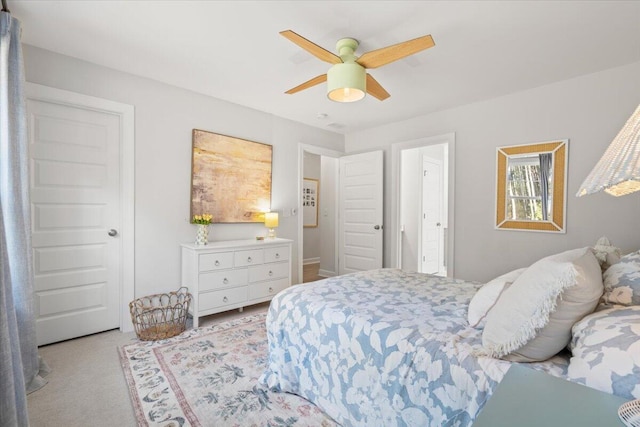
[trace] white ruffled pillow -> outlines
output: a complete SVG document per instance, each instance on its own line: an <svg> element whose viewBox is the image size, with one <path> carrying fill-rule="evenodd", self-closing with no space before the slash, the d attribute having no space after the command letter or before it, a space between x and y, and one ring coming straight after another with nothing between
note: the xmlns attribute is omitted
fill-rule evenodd
<svg viewBox="0 0 640 427"><path fill-rule="evenodd" d="M640 251L624 255L619 261L608 268L603 275L604 285L604 294L603 298L604 302L609 304L632 305L640 305Z"/></svg>
<svg viewBox="0 0 640 427"><path fill-rule="evenodd" d="M568 251L539 260L524 271L502 294L488 314L483 333L482 342L486 355L517 362L529 362L546 360L560 351L570 342L572 325L594 310L603 291L601 267L589 247Z"/></svg>
<svg viewBox="0 0 640 427"><path fill-rule="evenodd" d="M468 309L468 321L471 327L482 329L486 322L486 316L491 309L495 304L504 290L521 275L525 268L521 268L502 275L486 283L478 290L471 300Z"/></svg>
<svg viewBox="0 0 640 427"><path fill-rule="evenodd" d="M624 307L619 306L591 314L575 324L572 329L573 337L570 346L573 355L568 368L568 379L602 391L617 395L627 399L640 398L640 306Z"/></svg>

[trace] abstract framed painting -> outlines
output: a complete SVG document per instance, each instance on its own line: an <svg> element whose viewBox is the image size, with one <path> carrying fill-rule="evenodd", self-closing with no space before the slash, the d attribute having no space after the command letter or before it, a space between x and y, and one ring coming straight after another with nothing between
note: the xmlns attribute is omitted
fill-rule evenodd
<svg viewBox="0 0 640 427"><path fill-rule="evenodd" d="M263 212L269 211L271 203L272 169L272 158L273 146L197 129L193 129L192 138L191 216L211 213L213 223L250 223L263 221Z"/></svg>

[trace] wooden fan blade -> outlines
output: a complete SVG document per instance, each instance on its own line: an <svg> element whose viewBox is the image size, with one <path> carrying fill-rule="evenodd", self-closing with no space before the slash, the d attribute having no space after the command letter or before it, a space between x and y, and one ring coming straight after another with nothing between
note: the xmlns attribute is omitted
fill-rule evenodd
<svg viewBox="0 0 640 427"><path fill-rule="evenodd" d="M327 80L327 76L328 75L324 74L318 76L303 83L285 92L285 93L289 94L293 94L303 90L325 82Z"/></svg>
<svg viewBox="0 0 640 427"><path fill-rule="evenodd" d="M357 59L357 63L366 68L371 69L379 67L390 63L434 46L435 44L431 35L427 35L421 37L379 49L365 53Z"/></svg>
<svg viewBox="0 0 640 427"><path fill-rule="evenodd" d="M332 53L310 41L294 32L290 30L281 31L280 34L291 41L310 53L315 56L319 59L326 62L333 64L341 63L342 59L338 56Z"/></svg>
<svg viewBox="0 0 640 427"><path fill-rule="evenodd" d="M382 101L391 96L371 75L367 73L366 78L366 90L368 94L373 96L379 100Z"/></svg>

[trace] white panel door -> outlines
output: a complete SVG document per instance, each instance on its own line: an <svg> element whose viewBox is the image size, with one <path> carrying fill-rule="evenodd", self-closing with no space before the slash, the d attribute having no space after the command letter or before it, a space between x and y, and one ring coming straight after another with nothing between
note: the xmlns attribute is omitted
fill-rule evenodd
<svg viewBox="0 0 640 427"><path fill-rule="evenodd" d="M119 115L94 110L81 106L27 98L30 147L31 177L32 238L34 261L36 318L38 345L46 344L119 327L120 301L120 246L117 232L120 227L120 190L119 149L122 132Z"/></svg>
<svg viewBox="0 0 640 427"><path fill-rule="evenodd" d="M421 272L425 273L436 274L440 271L440 267L442 264L442 249L441 245L442 235L442 206L441 163L431 159L423 158L423 176L422 189L423 193L422 202L422 215Z"/></svg>
<svg viewBox="0 0 640 427"><path fill-rule="evenodd" d="M339 273L344 274L359 271L382 268L383 230L383 151L377 151L366 153L340 157L340 236Z"/></svg>

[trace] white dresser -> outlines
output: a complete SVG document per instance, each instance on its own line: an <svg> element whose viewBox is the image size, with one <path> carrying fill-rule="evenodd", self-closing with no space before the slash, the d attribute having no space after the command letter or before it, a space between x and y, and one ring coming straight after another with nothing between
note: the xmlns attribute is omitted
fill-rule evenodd
<svg viewBox="0 0 640 427"><path fill-rule="evenodd" d="M206 245L181 244L182 270L182 286L186 286L193 297L190 312L193 317L193 326L198 327L198 317L271 300L275 294L291 285L291 256L292 240L276 238L262 241L252 240L242 240L210 242Z"/></svg>

